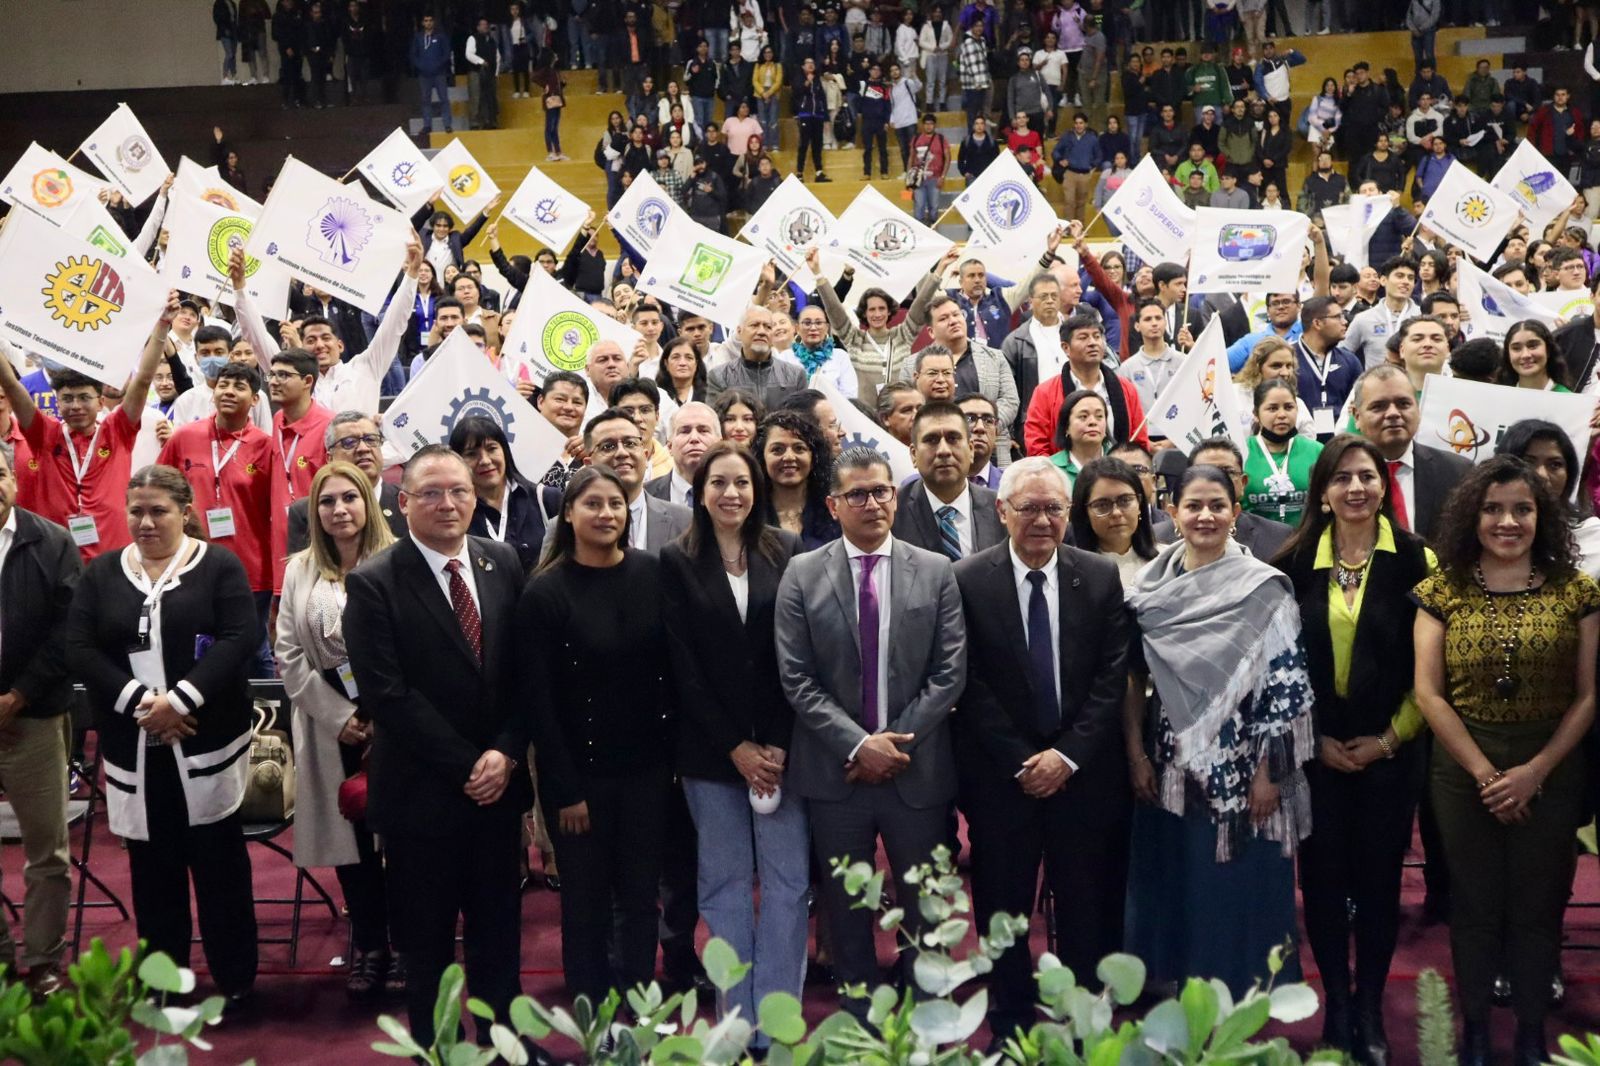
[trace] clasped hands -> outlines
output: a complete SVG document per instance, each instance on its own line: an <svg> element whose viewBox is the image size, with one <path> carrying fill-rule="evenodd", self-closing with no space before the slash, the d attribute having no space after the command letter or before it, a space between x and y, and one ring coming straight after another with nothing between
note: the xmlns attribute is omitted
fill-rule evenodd
<svg viewBox="0 0 1600 1066"><path fill-rule="evenodd" d="M1344 773L1357 773L1379 760L1387 757L1376 736L1358 736L1345 742L1324 735L1319 741L1318 758L1328 768Z"/></svg>
<svg viewBox="0 0 1600 1066"><path fill-rule="evenodd" d="M730 756L736 768L752 792L761 797L771 796L780 786L786 758L786 751L774 745L763 745L747 740L742 742L733 749Z"/></svg>
<svg viewBox="0 0 1600 1066"><path fill-rule="evenodd" d="M883 732L869 735L856 750L854 758L845 763L847 783L881 784L903 772L910 764L910 755L900 750L899 745L912 743L915 735L908 733Z"/></svg>
<svg viewBox="0 0 1600 1066"><path fill-rule="evenodd" d="M509 782L511 770L510 760L502 753L492 748L482 753L475 763L463 791L480 806L487 806L497 801L503 793Z"/></svg>
<svg viewBox="0 0 1600 1066"><path fill-rule="evenodd" d="M166 693L158 694L147 691L140 701L135 711L135 717L140 727L163 743L170 745L183 738L195 735L198 723L194 716L181 714L170 702Z"/></svg>
<svg viewBox="0 0 1600 1066"><path fill-rule="evenodd" d="M1480 780L1478 789L1481 801L1502 824L1522 824L1531 817L1531 803L1542 791L1543 775L1529 764L1521 764L1502 771L1496 771L1485 780Z"/></svg>

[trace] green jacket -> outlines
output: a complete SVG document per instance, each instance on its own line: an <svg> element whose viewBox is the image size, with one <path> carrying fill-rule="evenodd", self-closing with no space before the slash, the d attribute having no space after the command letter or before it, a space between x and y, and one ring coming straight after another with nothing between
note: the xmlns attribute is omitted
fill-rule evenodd
<svg viewBox="0 0 1600 1066"><path fill-rule="evenodd" d="M1248 120L1236 126L1230 119L1223 124L1218 139L1218 152L1227 158L1228 165L1247 165L1254 162L1255 154L1255 137L1253 128Z"/></svg>
<svg viewBox="0 0 1600 1066"><path fill-rule="evenodd" d="M1194 113L1197 117L1204 106L1211 105L1217 108L1219 120L1233 100L1226 69L1222 64L1214 61L1210 63L1200 62L1190 68L1186 76L1187 93L1192 97Z"/></svg>
<svg viewBox="0 0 1600 1066"><path fill-rule="evenodd" d="M1174 177L1178 185L1179 191L1186 190L1190 173L1197 170L1201 172L1204 178L1203 183L1203 189L1207 194L1217 191L1220 184L1218 175L1214 165L1209 159L1205 160L1197 166L1186 158L1175 170Z"/></svg>
<svg viewBox="0 0 1600 1066"><path fill-rule="evenodd" d="M1481 76L1475 73L1468 77L1463 92L1468 98L1470 112L1487 112L1490 108L1492 96L1500 92L1499 84L1492 74Z"/></svg>

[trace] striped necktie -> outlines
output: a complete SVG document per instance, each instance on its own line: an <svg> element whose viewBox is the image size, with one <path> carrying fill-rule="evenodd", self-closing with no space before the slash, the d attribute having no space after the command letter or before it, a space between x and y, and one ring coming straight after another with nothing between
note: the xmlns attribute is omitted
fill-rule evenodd
<svg viewBox="0 0 1600 1066"><path fill-rule="evenodd" d="M955 522L958 512L954 506L944 505L936 511L940 535L941 549L953 561L958 561L963 557L959 536Z"/></svg>

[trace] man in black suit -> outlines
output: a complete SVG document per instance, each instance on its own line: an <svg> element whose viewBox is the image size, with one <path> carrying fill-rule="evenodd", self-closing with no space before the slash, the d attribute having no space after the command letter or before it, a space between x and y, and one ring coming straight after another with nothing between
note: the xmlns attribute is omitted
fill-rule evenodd
<svg viewBox="0 0 1600 1066"><path fill-rule="evenodd" d="M1352 389L1350 406L1361 435L1372 441L1384 455L1395 490L1392 502L1396 518L1402 528L1433 542L1447 497L1472 465L1466 458L1414 440L1420 424L1420 407L1414 386L1404 370L1387 363L1364 372Z"/></svg>
<svg viewBox="0 0 1600 1066"><path fill-rule="evenodd" d="M979 929L988 931L991 914L1031 914L1041 867L1055 901L1058 954L1081 980L1090 980L1101 957L1120 948L1132 804L1120 722L1131 628L1116 567L1107 558L1063 545L1070 495L1064 474L1044 457L1028 457L1009 466L1002 478L998 505L1009 539L962 561L955 569L968 631L969 681L954 721L960 805L968 817L974 901ZM1033 1022L1036 993L1025 935L996 962L991 980L990 1027L997 1044Z"/></svg>
<svg viewBox="0 0 1600 1066"><path fill-rule="evenodd" d="M326 432L328 462L343 461L356 466L365 474L378 498L381 516L397 539L404 539L407 534L406 522L399 505L400 487L382 479L382 435L371 415L355 411L343 411L335 415ZM300 497L288 508L287 553L293 554L309 546L309 497Z"/></svg>
<svg viewBox="0 0 1600 1066"><path fill-rule="evenodd" d="M18 489L14 468L15 454L12 444L0 440L0 644L0 783L16 816L25 857L23 943L19 959L11 930L0 910L0 965L16 974L19 961L27 973L26 984L38 1000L64 985L62 965L72 883L68 831L68 757L72 746L68 713L73 697L62 648L62 631L81 571L79 552L64 528L13 505Z"/></svg>
<svg viewBox="0 0 1600 1066"><path fill-rule="evenodd" d="M1270 561L1274 558L1293 530L1291 526L1242 511L1235 520L1234 540L1259 559ZM1202 441L1190 451L1189 465L1210 465L1223 470L1233 480L1237 498L1243 499L1249 479L1245 472L1241 453L1235 442L1229 437L1219 436Z"/></svg>
<svg viewBox="0 0 1600 1066"><path fill-rule="evenodd" d="M914 457L920 477L906 487L892 527L895 536L917 547L940 553L955 561L1004 541L1006 535L995 510L996 493L968 480L972 459L969 424L961 407L949 401L929 400L916 415L912 430Z"/></svg>
<svg viewBox="0 0 1600 1066"><path fill-rule="evenodd" d="M412 1034L426 1046L434 1037L433 1009L441 973L454 958L457 914L464 917L465 962L473 995L487 1002L502 1020L519 991L521 818L533 801L530 778L519 766L529 744L525 710L509 701L512 623L524 573L513 546L466 535L475 499L470 471L462 458L440 444L420 449L407 464L399 496L409 535L348 575L344 629L361 702L376 727L369 772L369 823L384 839L396 922L408 960L408 1012ZM487 1025L480 1025L479 1038L487 1044Z"/></svg>

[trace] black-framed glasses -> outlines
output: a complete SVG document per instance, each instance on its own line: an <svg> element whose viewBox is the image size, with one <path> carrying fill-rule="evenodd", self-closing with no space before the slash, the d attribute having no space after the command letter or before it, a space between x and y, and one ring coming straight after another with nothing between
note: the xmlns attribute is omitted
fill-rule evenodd
<svg viewBox="0 0 1600 1066"><path fill-rule="evenodd" d="M1125 493L1114 497L1098 499L1089 502L1085 505L1091 514L1098 517L1108 517L1115 511L1130 511L1136 508L1138 504L1138 495L1131 493Z"/></svg>
<svg viewBox="0 0 1600 1066"><path fill-rule="evenodd" d="M363 444L375 449L381 447L383 440L382 435L375 433L359 435L352 435L340 438L334 441L332 447L339 450L352 451Z"/></svg>
<svg viewBox="0 0 1600 1066"><path fill-rule="evenodd" d="M856 509L860 509L865 507L869 498L880 505L885 505L895 497L896 491L894 486L888 485L881 485L870 489L853 489L843 493L834 494L835 499L841 499L849 506Z"/></svg>
<svg viewBox="0 0 1600 1066"><path fill-rule="evenodd" d="M629 437L609 439L596 444L593 450L596 455L611 455L620 450L637 451L643 449L644 445L643 437Z"/></svg>
<svg viewBox="0 0 1600 1066"><path fill-rule="evenodd" d="M965 417L969 426L978 426L995 427L998 423L997 415L984 413L967 413Z"/></svg>

